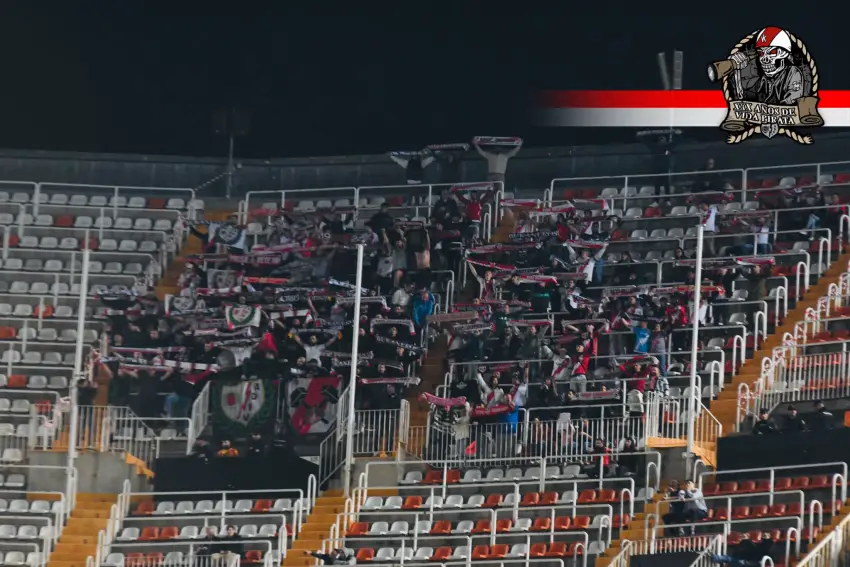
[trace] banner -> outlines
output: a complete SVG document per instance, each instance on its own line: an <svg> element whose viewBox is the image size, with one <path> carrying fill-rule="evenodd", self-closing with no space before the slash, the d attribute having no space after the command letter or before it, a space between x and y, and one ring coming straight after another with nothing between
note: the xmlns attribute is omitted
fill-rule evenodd
<svg viewBox="0 0 850 567"><path fill-rule="evenodd" d="M339 396L340 376L308 378L300 377L287 383L287 404L291 425L296 432L302 435L321 433L325 433L335 426Z"/></svg>
<svg viewBox="0 0 850 567"><path fill-rule="evenodd" d="M824 125L823 118L819 115L817 107L818 97L801 97L792 104L775 105L758 102L742 101L730 101L728 112L721 125L721 129L730 132L741 132L748 129L754 125L774 125L778 128L815 127Z"/></svg>
<svg viewBox="0 0 850 567"><path fill-rule="evenodd" d="M277 397L277 388L274 380L249 380L234 382L212 382L213 418L216 435L228 436L232 438L245 437L256 431L260 431L274 420Z"/></svg>
<svg viewBox="0 0 850 567"><path fill-rule="evenodd" d="M228 305L225 309L225 318L227 322L227 327L231 330L244 327L256 327L260 325L262 315L262 311L258 306L236 305Z"/></svg>

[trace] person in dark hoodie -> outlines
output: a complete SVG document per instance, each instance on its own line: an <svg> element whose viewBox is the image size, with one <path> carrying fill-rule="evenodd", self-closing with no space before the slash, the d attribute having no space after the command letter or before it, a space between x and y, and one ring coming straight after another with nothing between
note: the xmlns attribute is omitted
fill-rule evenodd
<svg viewBox="0 0 850 567"><path fill-rule="evenodd" d="M793 405L789 405L787 409L787 415L781 431L790 433L799 432L805 432L807 429L806 423L799 415L797 410Z"/></svg>
<svg viewBox="0 0 850 567"><path fill-rule="evenodd" d="M752 431L753 435L770 435L776 433L777 431L776 425L770 417L768 410L763 408L759 413L759 419L755 424Z"/></svg>
<svg viewBox="0 0 850 567"><path fill-rule="evenodd" d="M834 425L834 421L833 414L826 410L824 403L820 400L816 400L814 405L815 413L811 416L810 421L812 430L819 431L832 429Z"/></svg>
<svg viewBox="0 0 850 567"><path fill-rule="evenodd" d="M770 537L770 533L766 531L762 533L762 538L757 542L752 541L746 532L742 534L742 541L736 546L733 554L719 555L711 555L712 562L722 565L726 565L730 567L756 567L760 565L762 558L768 555L773 543Z"/></svg>

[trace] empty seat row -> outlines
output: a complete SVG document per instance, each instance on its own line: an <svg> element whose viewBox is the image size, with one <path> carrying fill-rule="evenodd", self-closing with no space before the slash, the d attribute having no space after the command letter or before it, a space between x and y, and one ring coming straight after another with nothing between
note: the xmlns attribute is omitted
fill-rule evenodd
<svg viewBox="0 0 850 567"><path fill-rule="evenodd" d="M41 390L45 389L56 390L63 390L68 388L68 378L64 376L52 376L48 377L41 375L26 376L17 374L8 376L4 374L0 374L0 388L21 389L30 389Z"/></svg>
<svg viewBox="0 0 850 567"><path fill-rule="evenodd" d="M513 492L506 494L492 494L486 496L480 494L470 495L465 504L462 495L450 495L444 498L438 495L431 496L424 500L422 496L409 496L403 500L400 496L387 497L385 501L381 496L369 496L359 510L361 511L434 509L447 508L462 508L512 506L519 501L519 506L548 506L567 503L590 504L612 504L619 501L619 496L614 489L603 489L599 490L587 489L579 492L572 490L565 491L560 495L555 491L541 493L531 492L519 495Z"/></svg>
<svg viewBox="0 0 850 567"><path fill-rule="evenodd" d="M26 485L26 476L22 474L15 473L6 475L0 474L0 486L11 489L23 489Z"/></svg>
<svg viewBox="0 0 850 567"><path fill-rule="evenodd" d="M75 352L62 353L53 351L45 352L34 351L30 350L22 354L20 351L12 349L3 350L0 356L0 363L7 364L37 365L56 366L74 366Z"/></svg>
<svg viewBox="0 0 850 567"><path fill-rule="evenodd" d="M181 501L177 502L171 501L163 501L156 503L149 501L140 502L132 513L137 516L183 514L204 514L225 511L237 513L276 513L292 511L294 507L293 499L281 498L273 501L269 499L259 499L255 501L248 499L240 499L235 502L231 500L219 500Z"/></svg>
<svg viewBox="0 0 850 567"><path fill-rule="evenodd" d="M29 414L31 407L31 402L26 399L11 399L3 397L5 398L0 398L0 413L14 413Z"/></svg>
<svg viewBox="0 0 850 567"><path fill-rule="evenodd" d="M4 261L0 261L0 268L9 271L28 271L54 273L59 273L71 271L79 272L83 269L79 262L75 264L56 259L43 260L39 259L31 259L23 260L19 258L9 258ZM142 264L138 262L130 262L125 264L121 262L113 261L108 262L90 261L89 266L90 273L141 275L145 271ZM138 252L153 252L157 250L154 242L154 246L141 247Z"/></svg>
<svg viewBox="0 0 850 567"><path fill-rule="evenodd" d="M28 438L31 433L35 433L37 436L42 437L46 434L46 429L42 426L37 426L36 430L33 432L29 424L24 424L0 423L0 437L15 437ZM0 511L3 509L0 505Z"/></svg>
<svg viewBox="0 0 850 567"><path fill-rule="evenodd" d="M761 493L771 491L771 484L770 479L761 479L757 480L729 481L718 483L706 483L702 488L704 495L709 496L731 494ZM829 475L815 475L813 476L804 476L791 478L787 477L776 478L772 487L773 491L826 489L831 487Z"/></svg>
<svg viewBox="0 0 850 567"><path fill-rule="evenodd" d="M27 318L31 317L42 318L54 317L59 318L70 318L74 316L75 312L73 307L68 305L59 305L55 306L46 304L42 306L23 303L13 305L9 303L0 302L0 316L10 317ZM89 309L87 307L87 319ZM91 309L92 315L95 310Z"/></svg>
<svg viewBox="0 0 850 567"><path fill-rule="evenodd" d="M0 293L18 294L25 295L68 295L79 296L80 292L80 283L75 283L71 285L65 282L29 281L10 281L0 279ZM104 289L109 289L105 286L97 284L90 288L89 295L101 295ZM44 277L50 278L50 275Z"/></svg>
<svg viewBox="0 0 850 567"><path fill-rule="evenodd" d="M548 517L508 519L499 519L494 526L490 520L462 520L454 524L450 521L444 520L437 521L423 520L416 521L412 528L409 522L402 520L392 522L378 521L372 523L366 522L356 522L351 524L346 532L346 537L385 536L407 535L415 533L421 535L460 535L500 533L535 532L566 531L580 531L602 526L606 515L597 515L592 518L588 516L559 516L553 519ZM612 528L627 527L631 521L628 514L611 516L610 520Z"/></svg>
<svg viewBox="0 0 850 567"><path fill-rule="evenodd" d="M23 462L24 458L23 450L14 448L5 448L0 455L0 463L4 463L15 464ZM2 534L0 534L0 538L3 538Z"/></svg>
<svg viewBox="0 0 850 567"><path fill-rule="evenodd" d="M457 470L447 470L446 483L453 483L500 482L500 481L539 480L541 473L540 467L530 467L524 471L520 468L510 468L506 469L496 468L490 469L484 474L479 469L468 469L462 474ZM421 471L408 471L400 484L443 484L443 470L432 470L425 473L424 477ZM566 479L581 478L585 476L581 472L581 466L576 464L565 465L562 469L559 465L546 465L546 479Z"/></svg>
<svg viewBox="0 0 850 567"><path fill-rule="evenodd" d="M64 328L42 327L39 331L34 325L17 329L13 327L0 327L0 340L18 340L54 342L67 342L72 343L77 341L77 330L72 328ZM99 336L97 331L93 329L84 329L82 337L84 342L89 343L96 342Z"/></svg>
<svg viewBox="0 0 850 567"><path fill-rule="evenodd" d="M0 524L0 540L5 539L33 540L42 537L46 534L50 533L48 526L44 526L40 529L33 525L20 525Z"/></svg>
<svg viewBox="0 0 850 567"><path fill-rule="evenodd" d="M10 239L10 245L20 248L36 248L46 250L74 250L83 249L86 243L85 239L70 237L59 238L52 236L39 237L27 235L17 238L16 244ZM88 243L92 251L128 253L143 252L149 253L159 250L159 246L156 242L148 240L139 241L130 239L119 240L108 238L97 241L91 238Z"/></svg>
<svg viewBox="0 0 850 567"><path fill-rule="evenodd" d="M149 541L179 539L196 539L205 537L205 530L201 530L198 526L185 526L181 527L173 526L148 526L141 529L134 527L124 527L116 540L125 542L134 541ZM251 538L257 538L276 537L278 530L278 526L271 524L245 524L240 527L238 533L240 537Z"/></svg>
<svg viewBox="0 0 850 567"><path fill-rule="evenodd" d="M153 219L142 217L133 219L125 217L120 217L114 220L110 217L95 217L83 215L75 217L67 214L59 215L55 217L50 214L39 214L35 216L31 214L16 215L6 212L0 212L0 225L10 225L17 224L27 226L66 228L120 230L158 231L166 232L172 230L173 226L171 219Z"/></svg>
<svg viewBox="0 0 850 567"><path fill-rule="evenodd" d="M30 567L44 564L43 563L43 559L40 552L30 552L26 553L19 551L9 551L5 552L0 552L0 564L11 567L16 567L25 565Z"/></svg>
<svg viewBox="0 0 850 567"><path fill-rule="evenodd" d="M179 198L148 198L137 196L130 197L122 196L89 195L57 193L40 193L39 203L53 205L104 207L166 209L180 210L187 207L186 200ZM17 192L11 193L4 191L0 191L0 203L8 203L27 204L33 202L34 192ZM193 208L200 209L204 207L203 201L196 200L191 203Z"/></svg>
<svg viewBox="0 0 850 567"><path fill-rule="evenodd" d="M0 512L4 512L12 514L45 514L56 513L61 507L61 501L55 501L51 502L43 500L38 500L30 501L23 499L15 499L8 501L5 499L0 499Z"/></svg>
<svg viewBox="0 0 850 567"><path fill-rule="evenodd" d="M536 543L529 546L523 542L511 546L507 544L483 545L477 545L470 551L469 546L430 548L432 547L420 547L415 550L408 548L394 548L386 547L378 549L377 554L373 548L361 548L357 550L356 559L357 563L378 562L413 561L459 561L469 558L473 560L495 560L509 558L523 558L527 556L534 558L560 558L573 557L586 553L601 553L604 549L604 545L600 542L592 542L590 550L582 550L583 544L576 542L553 542L548 544L544 543Z"/></svg>
<svg viewBox="0 0 850 567"><path fill-rule="evenodd" d="M69 284L65 282L55 282L51 276L45 276L49 281L9 281L4 279L0 279L0 293L36 295L68 295L79 296L81 290L79 283ZM89 295L94 296L110 293L117 295L127 292L128 287L119 285L110 287L99 284L94 284L89 290ZM38 276L32 274L33 279Z"/></svg>
<svg viewBox="0 0 850 567"><path fill-rule="evenodd" d="M709 509L709 514L703 521L716 521L752 519L793 516L802 517L805 512L803 507L799 501L794 503L784 504L741 506L732 507L731 511L727 507L713 508ZM824 505L824 511L831 514L831 510L841 510L841 500L836 500L830 510Z"/></svg>

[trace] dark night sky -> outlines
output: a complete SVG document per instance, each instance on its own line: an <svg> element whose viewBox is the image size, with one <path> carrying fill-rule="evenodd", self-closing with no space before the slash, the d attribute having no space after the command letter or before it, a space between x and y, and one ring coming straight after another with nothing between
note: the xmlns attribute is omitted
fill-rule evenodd
<svg viewBox="0 0 850 567"><path fill-rule="evenodd" d="M666 1L633 3L625 10L623 2L431 2L361 3L282 0L263 2L48 2L7 0L0 14L0 47L5 57L0 95L0 147L38 149L202 155L222 155L226 143L211 134L211 114L216 107L234 105L254 110L250 137L239 142L238 153L248 158L381 152L396 149L418 149L428 143L467 141L474 135L522 135L532 145L576 142L588 133L528 129L525 111L529 94L540 88L660 89L654 53L679 47L685 52L685 88L710 88L704 72L706 62L723 57L733 43L754 29L768 25L786 26L805 40L819 62L822 89L849 88L850 46L845 32L846 9L821 8L808 17L798 3L776 4L713 4L709 11L697 3L676 2L674 13L665 13Z"/></svg>

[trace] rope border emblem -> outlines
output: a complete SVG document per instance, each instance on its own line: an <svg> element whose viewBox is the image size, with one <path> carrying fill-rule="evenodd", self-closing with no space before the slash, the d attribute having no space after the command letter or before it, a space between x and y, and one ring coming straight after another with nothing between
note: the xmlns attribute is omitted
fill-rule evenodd
<svg viewBox="0 0 850 567"><path fill-rule="evenodd" d="M811 96L817 96L819 77L816 63L802 40L789 31L785 30L792 42L798 47L805 58L812 74L812 91ZM761 125L755 125L738 134L729 134L725 140L727 144L737 144L756 134L761 133ZM813 139L811 135L801 135L791 129L779 128L778 134L784 135L801 144L813 144ZM762 29L758 29L749 34L738 42L731 51L730 55L737 53L757 36ZM728 77L724 77L722 81L723 93L728 106L733 101L731 97Z"/></svg>

